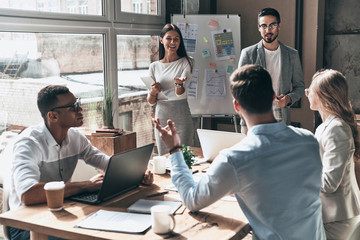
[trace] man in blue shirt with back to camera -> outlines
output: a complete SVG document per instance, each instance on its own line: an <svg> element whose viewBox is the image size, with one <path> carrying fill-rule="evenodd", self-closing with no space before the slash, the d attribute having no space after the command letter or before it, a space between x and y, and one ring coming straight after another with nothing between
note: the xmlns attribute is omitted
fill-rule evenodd
<svg viewBox="0 0 360 240"><path fill-rule="evenodd" d="M307 130L287 126L283 121L277 122L272 111L272 105L275 95L269 73L259 65L245 65L235 71L230 78L234 109L245 120L249 129L247 136L240 142L232 147L221 151L199 182L194 182L192 176L188 170L181 152L181 143L175 127L175 123L168 119L166 128L161 126L158 120L154 121L162 139L170 150L170 158L172 166L171 174L173 183L177 188L185 206L192 211L197 211L211 204L229 194L234 194L242 210L246 216L253 230L253 239L279 239L290 240L297 239L301 240L308 239L326 239L323 227L320 196L321 178L322 168L318 144L312 133Z"/></svg>

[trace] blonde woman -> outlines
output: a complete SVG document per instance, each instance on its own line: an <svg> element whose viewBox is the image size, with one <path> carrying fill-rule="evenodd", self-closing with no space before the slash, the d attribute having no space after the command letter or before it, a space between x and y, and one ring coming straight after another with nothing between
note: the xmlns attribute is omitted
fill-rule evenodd
<svg viewBox="0 0 360 240"><path fill-rule="evenodd" d="M348 98L348 87L345 77L339 71L328 69L317 72L313 77L311 85L305 91L310 103L310 109L319 112L323 122L316 130L315 135L319 142L321 156L323 165L322 178L322 186L320 195L322 202L322 208L323 220L326 233L328 239L347 239L348 234L351 232L356 222L359 221L360 209L360 202L359 189L356 181L354 167L354 157L360 157L360 148L359 135L355 119L355 115Z"/></svg>

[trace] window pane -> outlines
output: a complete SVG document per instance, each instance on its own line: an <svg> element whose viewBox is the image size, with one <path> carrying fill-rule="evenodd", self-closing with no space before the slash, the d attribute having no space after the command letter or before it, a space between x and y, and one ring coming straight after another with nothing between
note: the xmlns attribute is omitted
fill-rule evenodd
<svg viewBox="0 0 360 240"><path fill-rule="evenodd" d="M158 0L121 0L121 11L124 12L129 12L134 13L141 14L158 15Z"/></svg>
<svg viewBox="0 0 360 240"><path fill-rule="evenodd" d="M118 71L119 93L119 113L126 113L118 119L125 122L118 125L123 126L127 126L128 122L131 121L131 126L124 130L131 130L137 132L137 146L141 146L152 142L153 128L151 120L151 117L153 110L146 100L147 94L147 88L141 80L140 76L148 76L148 69L151 62L157 60L158 37L154 36L134 35L118 35L117 40Z"/></svg>
<svg viewBox="0 0 360 240"><path fill-rule="evenodd" d="M36 11L44 12L67 13L75 14L92 15L102 15L102 0L25 0L27 1L21 0L2 0L1 8Z"/></svg>
<svg viewBox="0 0 360 240"><path fill-rule="evenodd" d="M103 36L100 34L62 34L40 33L22 33L0 32L0 86L2 90L0 97L0 110L7 112L7 125L18 125L27 127L43 121L39 112L36 101L38 91L45 86L52 84L59 84L67 86L76 97L81 97L84 119L84 132L92 131L102 126L102 100L104 84L103 63Z"/></svg>

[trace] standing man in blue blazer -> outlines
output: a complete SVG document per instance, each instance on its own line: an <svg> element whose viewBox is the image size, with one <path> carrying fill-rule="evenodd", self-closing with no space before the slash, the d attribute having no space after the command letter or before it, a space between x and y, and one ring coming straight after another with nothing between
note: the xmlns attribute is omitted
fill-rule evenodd
<svg viewBox="0 0 360 240"><path fill-rule="evenodd" d="M238 66L240 67L246 64L257 64L267 69L271 76L273 83L273 88L277 97L273 103L273 110L275 118L279 121L281 120L290 125L290 114L289 107L294 103L299 100L304 93L304 83L302 69L298 52L296 50L281 43L278 39L281 26L280 19L280 15L278 11L272 8L263 8L258 15L258 29L262 38L259 42L242 50ZM242 119L241 123L242 127L241 131L245 133L247 132L246 124Z"/></svg>

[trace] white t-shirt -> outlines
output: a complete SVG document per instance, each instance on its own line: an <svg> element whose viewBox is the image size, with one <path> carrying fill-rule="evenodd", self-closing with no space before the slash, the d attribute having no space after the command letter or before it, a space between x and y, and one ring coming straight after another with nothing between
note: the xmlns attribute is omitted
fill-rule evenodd
<svg viewBox="0 0 360 240"><path fill-rule="evenodd" d="M265 48L264 47L265 52L266 66L267 71L270 73L272 79L273 87L274 90L277 96L279 95L279 84L281 80L281 50L280 46L274 51L269 50Z"/></svg>

